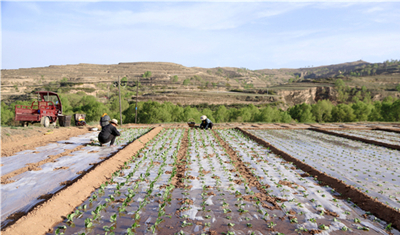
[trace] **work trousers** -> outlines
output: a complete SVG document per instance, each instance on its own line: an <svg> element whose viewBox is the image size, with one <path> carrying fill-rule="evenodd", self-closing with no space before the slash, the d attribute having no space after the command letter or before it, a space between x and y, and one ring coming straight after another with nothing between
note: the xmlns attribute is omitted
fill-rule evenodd
<svg viewBox="0 0 400 235"><path fill-rule="evenodd" d="M113 145L115 141L116 138L117 137L111 134L107 139L99 138L99 142L102 144L103 144L107 143L111 141L110 145Z"/></svg>

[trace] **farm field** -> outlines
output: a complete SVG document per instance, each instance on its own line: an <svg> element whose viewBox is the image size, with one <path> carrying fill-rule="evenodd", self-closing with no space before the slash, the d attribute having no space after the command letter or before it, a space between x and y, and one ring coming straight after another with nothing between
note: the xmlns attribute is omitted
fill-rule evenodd
<svg viewBox="0 0 400 235"><path fill-rule="evenodd" d="M325 184L268 147L252 139L240 130L222 128L214 130L203 130L170 126L166 128L125 128L115 148L99 147L93 140L98 132L93 132L31 150L27 150L2 159L2 234L23 234L30 225L34 234L229 234L348 234L398 234L398 213L386 221L375 216L376 211L367 211L344 194L340 193L331 185ZM279 130L249 129L248 131L305 163L359 189L396 210L400 207L400 170L399 151L303 129L283 129ZM76 184L93 185L85 179L98 169L110 168L110 161L118 162L107 175L82 198L79 193L67 194ZM37 222L26 222L39 215L42 202L44 208L60 198L61 202L52 207L58 216L58 209L66 212L42 226ZM60 197L64 192L68 197Z"/></svg>
<svg viewBox="0 0 400 235"><path fill-rule="evenodd" d="M24 214L34 206L69 184L78 177L99 162L107 158L123 146L149 131L149 128L140 128L138 129L122 129L121 137L117 138L116 143L116 147L101 147L97 144L91 144L93 139L97 137L98 132L93 132L48 145L39 147L33 150L26 150L9 157L2 157L1 176L1 198L2 202L1 207L2 227Z"/></svg>
<svg viewBox="0 0 400 235"><path fill-rule="evenodd" d="M400 155L399 151L343 138L316 132L309 130L251 130L252 133L260 137L283 151L304 162L309 165L314 167L347 183L354 186L363 191L367 194L392 207L399 210L400 206ZM361 133L369 133L366 130ZM388 132L390 137L392 133Z"/></svg>
<svg viewBox="0 0 400 235"><path fill-rule="evenodd" d="M376 219L350 202L336 198L339 194L329 187L318 186L313 178L304 176L304 172L295 168L262 146L248 139L239 132L234 130L203 131L189 130L187 134L188 142L187 151L184 146L185 131L169 129L162 132L134 157L124 165L123 169L114 173L113 178L106 182L60 224L52 229L57 234L99 234L104 233L127 234L222 234L289 234L298 232L321 233L328 233L336 231L351 231L356 234L364 234L366 229L371 233L382 234L387 224ZM183 158L177 156L184 151Z"/></svg>

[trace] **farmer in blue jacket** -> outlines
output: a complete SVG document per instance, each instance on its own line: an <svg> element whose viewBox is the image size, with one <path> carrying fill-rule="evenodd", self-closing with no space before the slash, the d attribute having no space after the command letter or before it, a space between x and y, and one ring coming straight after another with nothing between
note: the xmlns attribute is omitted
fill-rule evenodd
<svg viewBox="0 0 400 235"><path fill-rule="evenodd" d="M200 118L202 122L201 121L200 128L200 129L204 129L206 130L209 129L207 128L212 129L213 125L212 121L211 120L206 117L208 116L202 115Z"/></svg>

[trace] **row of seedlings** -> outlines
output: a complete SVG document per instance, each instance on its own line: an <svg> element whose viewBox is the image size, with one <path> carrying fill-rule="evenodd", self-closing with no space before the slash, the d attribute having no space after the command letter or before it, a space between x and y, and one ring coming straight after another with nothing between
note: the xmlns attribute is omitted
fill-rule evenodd
<svg viewBox="0 0 400 235"><path fill-rule="evenodd" d="M303 231L321 231L332 232L338 230L346 231L351 230L358 233L362 231L369 230L379 233L383 231L385 225L376 220L372 221L362 217L369 214L360 209L353 203L338 199L341 196L331 188L327 186L323 187L318 185L318 181L309 177L300 177L306 175L303 171L298 170L292 165L274 154L268 149L256 143L245 136L241 132L234 130L220 130L219 132L222 137L238 154L241 158L249 167L254 175L259 176L259 180L265 185L271 185L267 190L273 196L288 200L279 204L286 215L286 219L280 221L274 222L275 215L266 220L277 225L278 230L280 224L285 224L286 230ZM292 227L286 225L287 222L296 226Z"/></svg>
<svg viewBox="0 0 400 235"><path fill-rule="evenodd" d="M174 155L176 156L182 136L182 130L175 130L169 129L161 132L133 157L131 161L124 163L124 167L120 170L113 173L112 178L106 182L97 190L80 206L74 212L67 216L67 219L54 229L56 234L77 234L81 235L88 234L134 234L140 225L142 217L148 219L146 216L147 212L144 208L158 198L168 197L172 188L170 187L159 187L168 183L168 178L163 177L166 169L173 169L168 165L172 160ZM155 220L159 223L163 216L162 213Z"/></svg>
<svg viewBox="0 0 400 235"><path fill-rule="evenodd" d="M334 136L308 130L255 130L251 132L270 143L276 147L298 159L334 177L344 181L345 183L353 186L384 203L398 210L400 209L400 186L398 182L400 181L400 158L399 151Z"/></svg>

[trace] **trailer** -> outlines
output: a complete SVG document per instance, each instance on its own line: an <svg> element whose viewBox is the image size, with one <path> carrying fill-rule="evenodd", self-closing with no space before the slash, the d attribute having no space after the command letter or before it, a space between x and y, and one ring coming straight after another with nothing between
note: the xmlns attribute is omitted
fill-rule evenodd
<svg viewBox="0 0 400 235"><path fill-rule="evenodd" d="M25 126L29 124L36 123L41 123L44 127L49 127L51 123L55 127L58 117L62 115L62 106L61 101L57 93L48 91L39 91L35 92L38 96L38 100L33 102L32 102L31 106L20 105L16 105L15 110L15 121L19 121L21 123Z"/></svg>

